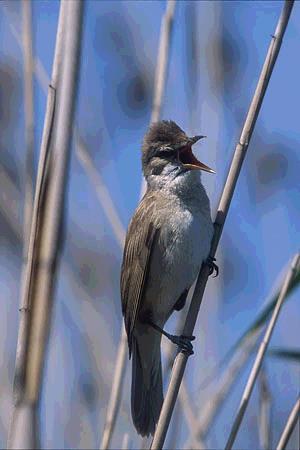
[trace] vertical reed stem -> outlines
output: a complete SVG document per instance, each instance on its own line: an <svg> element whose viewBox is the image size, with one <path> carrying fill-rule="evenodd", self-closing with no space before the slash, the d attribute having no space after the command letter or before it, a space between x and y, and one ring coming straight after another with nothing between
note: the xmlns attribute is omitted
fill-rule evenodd
<svg viewBox="0 0 300 450"><path fill-rule="evenodd" d="M70 153L70 139L72 127L74 106L76 95L76 83L79 64L80 43L83 3L77 0L72 2L62 0L53 69L53 81L61 80L58 105L56 105L56 90L50 86L45 119L33 212L26 267L23 275L21 295L21 312L18 338L14 384L15 408L13 413L8 442L8 448L38 448L37 409L41 387L42 374L55 281L56 265L59 254L59 241L63 209L63 202L68 162ZM57 107L56 127L53 134L54 114ZM59 58L63 48L66 50L64 58ZM62 41L62 31L64 27L66 32ZM49 154L50 145L52 150Z"/></svg>
<svg viewBox="0 0 300 450"><path fill-rule="evenodd" d="M155 75L154 92L150 124L159 121L161 114L162 104L165 90L167 70L170 57L170 47L172 32L175 9L176 4L176 0L168 0L165 14L162 19L161 26L159 46L156 68ZM144 177L142 180L141 186L140 199L143 196L146 188L146 183Z"/></svg>

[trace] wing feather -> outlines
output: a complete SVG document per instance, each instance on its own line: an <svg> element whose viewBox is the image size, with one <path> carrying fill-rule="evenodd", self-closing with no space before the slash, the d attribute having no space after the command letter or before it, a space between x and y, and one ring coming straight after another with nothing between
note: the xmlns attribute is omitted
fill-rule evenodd
<svg viewBox="0 0 300 450"><path fill-rule="evenodd" d="M121 291L122 309L128 338L129 352L131 356L132 339L132 335L142 301L146 282L149 271L151 256L153 252L154 244L157 240L159 235L159 227L154 216L155 200L154 195L146 194L136 211L130 223L127 234L125 243L121 273Z"/></svg>

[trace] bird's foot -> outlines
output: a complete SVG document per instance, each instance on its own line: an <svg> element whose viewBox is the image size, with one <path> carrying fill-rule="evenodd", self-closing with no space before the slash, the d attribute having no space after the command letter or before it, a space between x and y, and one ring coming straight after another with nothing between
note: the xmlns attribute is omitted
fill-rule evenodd
<svg viewBox="0 0 300 450"><path fill-rule="evenodd" d="M191 343L195 338L195 336L189 336L181 335L179 336L170 334L154 323L148 319L147 323L170 340L173 343L179 347L180 351L184 352L190 356L190 355L194 354L193 347L192 343Z"/></svg>
<svg viewBox="0 0 300 450"><path fill-rule="evenodd" d="M169 336L167 336L171 342L178 346L180 351L189 355L190 356L194 354L193 347L192 343L191 343L195 338L195 336L191 336L179 335L181 336L173 335L169 334Z"/></svg>
<svg viewBox="0 0 300 450"><path fill-rule="evenodd" d="M219 270L218 265L213 261L217 261L215 260L217 259L210 256L209 256L206 261L207 266L208 264L209 270L209 275L211 275L215 272L214 278L215 276L216 278L219 274Z"/></svg>

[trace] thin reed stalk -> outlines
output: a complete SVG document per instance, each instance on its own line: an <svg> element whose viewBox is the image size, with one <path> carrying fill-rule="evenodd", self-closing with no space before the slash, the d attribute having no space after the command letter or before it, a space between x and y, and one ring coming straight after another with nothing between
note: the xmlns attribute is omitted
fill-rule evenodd
<svg viewBox="0 0 300 450"><path fill-rule="evenodd" d="M287 422L283 431L280 437L279 441L277 445L276 450L283 450L285 449L287 444L296 425L297 421L299 421L300 409L300 397L299 397L296 402L288 418Z"/></svg>
<svg viewBox="0 0 300 450"><path fill-rule="evenodd" d="M121 449L124 450L128 450L130 447L130 442L129 435L130 434L126 433L125 432L123 437Z"/></svg>
<svg viewBox="0 0 300 450"><path fill-rule="evenodd" d="M201 448L199 449L204 450L207 448L202 436L196 433L197 427L197 418L195 412L191 406L191 402L189 397L187 388L186 383L182 382L180 387L179 394L179 398L188 427L192 436L192 448Z"/></svg>
<svg viewBox="0 0 300 450"><path fill-rule="evenodd" d="M197 438L198 439L205 438L217 413L219 412L233 386L242 369L249 359L249 358L256 346L260 336L260 328L252 334L246 337L240 349L239 347L239 354L236 358L233 354L230 362L214 392L209 396L209 400L201 408L202 412L198 418L196 429L191 432L191 436L184 446L187 448L191 447L193 439ZM266 408L263 412L267 414L267 404L265 403Z"/></svg>
<svg viewBox="0 0 300 450"><path fill-rule="evenodd" d="M286 0L274 35L271 42L258 82L241 134L240 139L236 147L231 165L220 201L214 225L215 229L210 251L210 255L213 259L215 255L237 181L251 138L266 90L281 46L282 40L289 18L293 5L293 1ZM177 397L181 381L183 377L188 358L186 353L180 352L177 356L174 363L168 390L164 401L157 426L152 443L151 449L162 449ZM197 318L209 274L209 268L207 264L204 264L198 277L195 290L184 327L183 334L188 336L192 335Z"/></svg>
<svg viewBox="0 0 300 450"><path fill-rule="evenodd" d="M106 449L109 447L113 431L115 427L116 420L120 407L125 376L126 374L127 341L127 337L125 329L123 324L122 330L116 358L116 363L114 371L114 375L111 389L111 393L107 409L106 417L105 422L100 449Z"/></svg>
<svg viewBox="0 0 300 450"><path fill-rule="evenodd" d="M181 428L181 409L178 404L175 408L172 425L172 427L170 430L168 444L168 448L172 449L176 449L177 448L179 435Z"/></svg>
<svg viewBox="0 0 300 450"><path fill-rule="evenodd" d="M252 392L258 375L268 346L283 303L290 285L295 275L299 269L300 257L300 252L294 257L289 270L286 276L281 290L275 307L270 320L262 341L258 350L258 352L251 371L245 388L242 397L239 407L234 420L228 440L226 444L225 450L230 450L232 447L240 427Z"/></svg>
<svg viewBox="0 0 300 450"><path fill-rule="evenodd" d="M196 414L194 409L193 403L189 395L187 385L183 379L181 385L179 392L179 401L180 403L177 408L177 415L179 416L183 412L189 431L192 437L192 444L194 448L198 448L205 449L206 446L200 436L198 437L196 431L198 422ZM169 374L169 372L172 368L172 362L176 353L176 350L171 342L163 339L162 342L162 349L165 355L166 359L165 367L166 369L166 374ZM184 322L184 316L182 313L179 317L178 322L176 326L177 331L175 334L179 335L183 326ZM187 302L190 300L192 288L188 293ZM172 449L173 447L171 444L170 446Z"/></svg>
<svg viewBox="0 0 300 450"><path fill-rule="evenodd" d="M59 103L55 105L55 90L52 86L49 91L42 143L41 153L33 211L33 218L31 227L26 272L23 279L21 295L21 312L14 384L14 390L17 395L11 428L9 435L9 448L29 447L27 448L38 448L37 409L41 387L42 371L49 326L57 263L59 255L59 239L62 221L64 193L70 149L70 141L76 90L76 84L79 65L80 43L83 4L79 1L69 2L62 0L60 12L60 31L65 27L64 41L58 31L56 45L54 63L61 63L53 67L54 82L61 70L61 78L59 96ZM63 47L66 51L64 57L60 59L58 55ZM57 120L53 117L57 107ZM52 130L54 121L56 126ZM44 188L47 181L47 190Z"/></svg>
<svg viewBox="0 0 300 450"><path fill-rule="evenodd" d="M70 145L77 84L77 76L79 68L80 45L83 2L77 0L70 2L63 0L62 4L66 7L65 33L64 38L65 42L62 61L61 76L58 93L58 105L57 116L53 136L53 143L48 183L42 212L43 222L39 239L39 247L37 257L38 264L35 276L40 282L32 292L32 299L33 313L30 341L27 365L28 377L26 393L29 399L36 400L39 392L41 371L43 360L47 325L49 321L49 317L54 285L54 276L60 247L59 243L63 214L65 189L67 172L70 155ZM35 298L39 298L39 303L35 302Z"/></svg>
<svg viewBox="0 0 300 450"><path fill-rule="evenodd" d="M259 382L259 410L258 421L259 435L260 443L262 450L269 450L271 447L271 395L267 378L265 371L262 369L260 373Z"/></svg>
<svg viewBox="0 0 300 450"><path fill-rule="evenodd" d="M198 448L205 449L206 447L203 441L199 435L199 440L196 433L198 420L194 409L193 403L189 395L187 386L184 379L182 380L181 387L179 391L179 399L180 405L178 405L177 410L178 416L183 411L189 431L192 437L193 447ZM168 340L163 339L162 344L162 349L166 357L166 361L165 365L166 369L166 373L168 374L172 368L172 362L175 356L177 351L172 343ZM175 334L180 335L182 329L184 324L184 315L182 312L178 318L178 322L176 326L176 330ZM187 299L187 304L191 299L195 285L194 287L194 283L188 294Z"/></svg>
<svg viewBox="0 0 300 450"><path fill-rule="evenodd" d="M78 131L75 129L76 156L84 169L94 188L98 199L109 222L121 250L123 249L125 238L125 230L110 194L100 174L96 169L85 145L81 138L77 135Z"/></svg>
<svg viewBox="0 0 300 450"><path fill-rule="evenodd" d="M228 396L237 378L256 346L259 335L255 335L248 338L248 339L243 346L238 357L232 359L215 390L209 397L208 401L201 407L201 411L195 428L191 434L191 436L185 445L185 448L190 448L193 442L198 442L205 439L214 420Z"/></svg>
<svg viewBox="0 0 300 450"><path fill-rule="evenodd" d="M97 172L89 155L88 149L80 137L78 128L74 126L74 137L76 149L76 156L95 188L97 197L110 224L121 249L123 248L125 237L125 230L120 219L109 192L102 179L101 175ZM61 64L61 60L63 45L63 29L59 24L57 35L57 48L55 51L52 76L50 81L45 68L39 58L35 58L35 67L34 65L35 74L39 83L46 94L51 87L57 90L58 78L58 70ZM18 33L11 21L9 23L11 31L19 46L22 43ZM58 23L63 23L60 19ZM51 83L50 88L49 87L49 82Z"/></svg>
<svg viewBox="0 0 300 450"><path fill-rule="evenodd" d="M7 222L14 237L20 244L22 240L22 226L18 212L21 201L21 195L14 182L8 175L5 169L0 164L0 174L1 184L6 195L1 195L2 191L0 189L0 207L1 213L5 215ZM76 298L81 298L83 310L81 316L84 320L87 317L88 322L84 323L85 327L90 329L97 326L96 323L97 319L96 315L92 315L94 321L96 322L91 324L91 314L89 308L92 303L92 299L84 288L79 282L78 277L64 257L61 263L61 269L64 279L67 280L69 286L71 286L72 292ZM74 320L76 320L78 312L72 309L71 314L75 314ZM101 372L101 360L97 365L97 369ZM65 302L66 306L68 306L68 298ZM28 419L29 414L25 412ZM126 413L123 410L123 415ZM9 445L8 448L12 448ZM27 448L31 448L28 445ZM20 411L22 407L20 406Z"/></svg>
<svg viewBox="0 0 300 450"><path fill-rule="evenodd" d="M13 389L14 407L8 437L8 449L13 447L19 419L18 406L22 403L24 396L28 341L30 325L31 309L28 305L35 260L37 248L38 224L47 175L47 163L49 159L49 147L51 134L53 125L55 106L55 89L49 86L44 125L40 154L35 193L30 233L26 257L22 272L20 299L20 317L15 366L14 382ZM62 44L62 31L65 12L65 4L62 4L60 11L59 21L53 67L53 74L52 81L55 87L57 83L58 67L61 63L60 57Z"/></svg>
<svg viewBox="0 0 300 450"><path fill-rule="evenodd" d="M24 206L23 251L23 256L26 257L28 244L33 204L34 164L33 165L34 153L34 104L33 81L34 64L33 60L32 37L32 5L31 0L22 0L22 15L23 23L22 30L23 48L24 70L24 106L25 128L25 153L26 157L25 162L25 178L24 189L25 193Z"/></svg>
<svg viewBox="0 0 300 450"><path fill-rule="evenodd" d="M156 122L160 120L161 112L165 89L167 72L170 57L170 47L175 9L176 4L176 0L168 0L166 10L161 23L159 46L155 75L154 87L154 91L150 123ZM141 199L146 189L146 183L144 178L142 178L140 197Z"/></svg>
<svg viewBox="0 0 300 450"><path fill-rule="evenodd" d="M197 424L196 415L194 409L193 409L189 398L188 389L186 383L182 383L180 387L180 392L179 394L181 398L181 406L186 405L183 409L184 415L186 419L186 421L191 429L195 429Z"/></svg>
<svg viewBox="0 0 300 450"><path fill-rule="evenodd" d="M22 227L19 221L20 220L17 206L19 206L21 202L20 203L19 196L20 196L19 191L14 182L10 177L6 169L0 164L0 178L1 182L0 197L0 210L1 214L7 222L16 240L21 243L22 241Z"/></svg>
<svg viewBox="0 0 300 450"><path fill-rule="evenodd" d="M159 120L161 113L162 103L164 95L166 81L167 69L169 62L169 58L171 37L173 21L176 3L176 0L168 0L167 4L166 11L162 20L161 26L159 47L158 56L156 67L155 78L155 88L152 109L151 118L150 122L155 122Z"/></svg>
<svg viewBox="0 0 300 450"><path fill-rule="evenodd" d="M125 230L112 200L110 194L103 181L98 171L96 170L90 157L88 151L79 135L77 130L75 130L76 142L76 153L79 160L91 181L96 191L97 197L101 204L114 233L121 250L122 251L125 239ZM127 337L124 325L122 323L121 334L117 351L115 367L110 396L107 409L100 448L105 450L109 447L114 429L122 398L123 385L126 373Z"/></svg>
<svg viewBox="0 0 300 450"><path fill-rule="evenodd" d="M246 337L241 348L235 350L240 350L237 356L233 355L215 391L209 396L209 400L204 407L201 407L201 411L199 411L199 417L196 428L191 434L192 435L186 443L185 446L187 448L191 447L193 439L201 439L205 438L217 413L219 412L242 369L249 359L258 342L261 333L259 328L252 334ZM267 402L264 402L264 415L268 413L267 408L268 410ZM269 438L263 442L269 441L270 435ZM270 446L265 445L265 449ZM265 428L263 433L266 433Z"/></svg>

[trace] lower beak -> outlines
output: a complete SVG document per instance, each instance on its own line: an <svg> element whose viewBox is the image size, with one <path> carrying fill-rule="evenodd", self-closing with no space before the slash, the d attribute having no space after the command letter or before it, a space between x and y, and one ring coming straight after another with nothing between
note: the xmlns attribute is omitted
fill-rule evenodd
<svg viewBox="0 0 300 450"><path fill-rule="evenodd" d="M197 164L183 164L184 167L191 170L200 170L215 174L216 172L208 166L198 160Z"/></svg>

